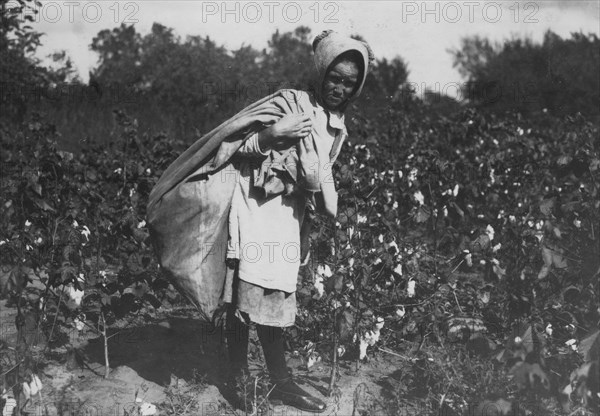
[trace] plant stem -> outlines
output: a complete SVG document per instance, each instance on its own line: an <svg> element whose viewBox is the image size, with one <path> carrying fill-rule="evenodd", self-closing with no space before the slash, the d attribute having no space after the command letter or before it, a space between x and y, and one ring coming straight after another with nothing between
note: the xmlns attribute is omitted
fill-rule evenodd
<svg viewBox="0 0 600 416"><path fill-rule="evenodd" d="M336 373L337 363L337 336L336 332L337 314L337 307L333 312L334 329L332 332L333 343L332 360L332 366L330 375L329 390L329 396L332 396L335 386Z"/></svg>
<svg viewBox="0 0 600 416"><path fill-rule="evenodd" d="M50 346L50 345L57 320L59 314L61 301L62 301L62 297L64 292L64 286L59 295L59 300L57 305L57 309L53 322L52 326L51 331L48 337L48 342L46 346L46 352Z"/></svg>
<svg viewBox="0 0 600 416"><path fill-rule="evenodd" d="M109 359L108 352L108 339L106 335L106 323L105 319L104 312L101 312L102 326L102 334L104 343L104 347L105 369L105 374L104 378L107 379L110 373Z"/></svg>

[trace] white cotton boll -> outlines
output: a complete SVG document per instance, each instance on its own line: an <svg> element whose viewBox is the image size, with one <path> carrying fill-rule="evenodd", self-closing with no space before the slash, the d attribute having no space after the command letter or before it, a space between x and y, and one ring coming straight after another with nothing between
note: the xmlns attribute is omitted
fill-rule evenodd
<svg viewBox="0 0 600 416"><path fill-rule="evenodd" d="M414 280L410 280L407 285L407 296L411 298L415 296L415 289L416 283Z"/></svg>
<svg viewBox="0 0 600 416"><path fill-rule="evenodd" d="M26 220L25 225L25 227L29 227L33 224L28 220Z"/></svg>
<svg viewBox="0 0 600 416"><path fill-rule="evenodd" d="M373 261L373 265L377 265L381 263L382 263L381 257L380 259L379 257L377 258Z"/></svg>
<svg viewBox="0 0 600 416"><path fill-rule="evenodd" d="M4 245L8 242L6 240L0 240L0 246Z"/></svg>
<svg viewBox="0 0 600 416"><path fill-rule="evenodd" d="M550 323L546 326L545 331L548 336L552 336L553 332L552 324Z"/></svg>
<svg viewBox="0 0 600 416"><path fill-rule="evenodd" d="M468 267L472 267L473 264L472 259L472 254L470 253L465 256L465 260L467 264Z"/></svg>
<svg viewBox="0 0 600 416"><path fill-rule="evenodd" d="M83 227L83 231L82 229L81 234L85 236L87 241L89 241L89 237L91 233L88 227L84 225Z"/></svg>
<svg viewBox="0 0 600 416"><path fill-rule="evenodd" d="M400 180L401 178L402 180L403 174L402 170L398 170L397 173L397 174Z"/></svg>
<svg viewBox="0 0 600 416"><path fill-rule="evenodd" d="M360 352L359 357L362 361L366 356L368 344L367 341L363 338L361 338L359 348Z"/></svg>
<svg viewBox="0 0 600 416"><path fill-rule="evenodd" d="M15 398L13 397L8 397L5 402L4 407L2 411L2 416L12 416L15 408L17 407L17 403Z"/></svg>
<svg viewBox="0 0 600 416"><path fill-rule="evenodd" d="M382 234L381 233L378 237L378 241L379 243L383 243L384 242L384 238Z"/></svg>
<svg viewBox="0 0 600 416"><path fill-rule="evenodd" d="M390 250L388 249L393 248L395 251L395 253L398 253L399 251L397 243L394 241L393 241L390 243L385 245L386 250Z"/></svg>
<svg viewBox="0 0 600 416"><path fill-rule="evenodd" d="M408 180L409 182L413 182L416 181L418 173L418 171L416 168L412 168L409 173Z"/></svg>
<svg viewBox="0 0 600 416"><path fill-rule="evenodd" d="M365 215L359 214L357 216L357 223L359 224L366 223L367 221L367 217Z"/></svg>
<svg viewBox="0 0 600 416"><path fill-rule="evenodd" d="M424 205L424 197L421 191L420 190L416 192L415 191L414 196L415 200L420 204L418 205Z"/></svg>
<svg viewBox="0 0 600 416"><path fill-rule="evenodd" d="M495 245L492 249L493 252L497 252L501 247L502 246L501 243L499 243Z"/></svg>
<svg viewBox="0 0 600 416"><path fill-rule="evenodd" d="M405 316L406 313L405 308L404 306L400 306L396 311L396 315L401 318Z"/></svg>
<svg viewBox="0 0 600 416"><path fill-rule="evenodd" d="M80 315L73 320L75 327L78 331L82 331L84 329L85 325L84 320L85 322L86 317L85 314L82 314Z"/></svg>
<svg viewBox="0 0 600 416"><path fill-rule="evenodd" d="M30 387L30 393L32 396L38 394L42 389L42 384L38 376L34 374L33 376L32 374L32 380L29 385Z"/></svg>
<svg viewBox="0 0 600 416"><path fill-rule="evenodd" d="M384 325L384 318L382 317L378 317L377 320L377 322L375 326L378 331L382 329Z"/></svg>
<svg viewBox="0 0 600 416"><path fill-rule="evenodd" d="M394 201L393 206L392 204L392 209L398 209L399 205L397 201Z"/></svg>
<svg viewBox="0 0 600 416"><path fill-rule="evenodd" d="M324 294L324 289L323 280L321 276L316 276L313 285L316 291L312 298L317 300L322 298Z"/></svg>
<svg viewBox="0 0 600 416"><path fill-rule="evenodd" d="M573 222L573 223L576 228L580 228L581 226L581 221L579 219L575 219Z"/></svg>
<svg viewBox="0 0 600 416"><path fill-rule="evenodd" d="M81 304L82 299L84 295L84 291L76 289L75 287L69 285L68 290L68 295L71 300L78 306Z"/></svg>
<svg viewBox="0 0 600 416"><path fill-rule="evenodd" d="M142 403L139 410L141 416L152 416L156 414L157 413L157 409L155 405L151 403Z"/></svg>
<svg viewBox="0 0 600 416"><path fill-rule="evenodd" d="M345 355L346 350L344 346L339 346L337 349L337 356L339 357L343 357L344 353Z"/></svg>
<svg viewBox="0 0 600 416"><path fill-rule="evenodd" d="M495 231L492 226L488 224L485 231L491 242L494 239Z"/></svg>
<svg viewBox="0 0 600 416"><path fill-rule="evenodd" d="M22 385L22 391L24 395L27 400L31 397L31 389L29 383L25 382L23 382Z"/></svg>
<svg viewBox="0 0 600 416"><path fill-rule="evenodd" d="M402 268L402 264L399 264L394 268L393 272L399 275L402 276L403 272Z"/></svg>
<svg viewBox="0 0 600 416"><path fill-rule="evenodd" d="M352 238L354 234L354 228L353 226L349 226L347 230L348 238L351 239L352 239Z"/></svg>
<svg viewBox="0 0 600 416"><path fill-rule="evenodd" d="M353 268L355 262L354 257L353 259L352 257L348 259L348 264L349 268Z"/></svg>
<svg viewBox="0 0 600 416"><path fill-rule="evenodd" d="M146 222L147 221L143 220L139 223L138 222L137 228L140 229L145 227L146 226Z"/></svg>

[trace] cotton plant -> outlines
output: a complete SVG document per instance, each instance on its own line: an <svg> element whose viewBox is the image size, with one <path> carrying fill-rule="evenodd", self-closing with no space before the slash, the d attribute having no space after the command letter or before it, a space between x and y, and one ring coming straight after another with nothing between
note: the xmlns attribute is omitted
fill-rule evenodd
<svg viewBox="0 0 600 416"><path fill-rule="evenodd" d="M359 346L359 357L361 360L365 359L367 353L367 349L369 346L373 346L379 341L380 337L380 332L384 325L384 317L378 317L374 329L368 331L363 334L360 339Z"/></svg>
<svg viewBox="0 0 600 416"><path fill-rule="evenodd" d="M36 395L41 393L43 386L39 378L36 374L31 374L31 381L22 383L22 391L24 395L27 400Z"/></svg>
<svg viewBox="0 0 600 416"><path fill-rule="evenodd" d="M84 295L85 294L84 290L80 290L76 288L74 284L67 285L67 295L70 301L74 306L76 308L80 306ZM83 273L80 273L77 278L78 282L82 287L85 282L85 277Z"/></svg>

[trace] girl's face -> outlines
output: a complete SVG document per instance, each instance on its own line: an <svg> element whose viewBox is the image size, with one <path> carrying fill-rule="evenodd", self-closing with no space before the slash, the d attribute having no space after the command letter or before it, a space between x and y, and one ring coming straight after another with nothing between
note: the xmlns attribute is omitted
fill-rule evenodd
<svg viewBox="0 0 600 416"><path fill-rule="evenodd" d="M329 110L336 110L350 98L358 82L359 68L353 61L347 60L339 62L328 71L324 79L323 86L323 92L322 96L325 107Z"/></svg>

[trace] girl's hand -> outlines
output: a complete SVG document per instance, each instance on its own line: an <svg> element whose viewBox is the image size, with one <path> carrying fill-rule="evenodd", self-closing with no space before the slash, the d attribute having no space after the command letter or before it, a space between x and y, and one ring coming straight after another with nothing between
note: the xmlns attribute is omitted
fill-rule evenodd
<svg viewBox="0 0 600 416"><path fill-rule="evenodd" d="M281 150L287 149L297 144L299 140L309 135L312 130L312 121L309 115L305 113L299 114L290 114L283 117L274 124L260 132L259 131L258 140L259 146L263 151L268 149Z"/></svg>

